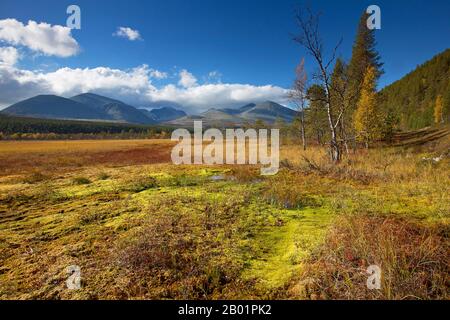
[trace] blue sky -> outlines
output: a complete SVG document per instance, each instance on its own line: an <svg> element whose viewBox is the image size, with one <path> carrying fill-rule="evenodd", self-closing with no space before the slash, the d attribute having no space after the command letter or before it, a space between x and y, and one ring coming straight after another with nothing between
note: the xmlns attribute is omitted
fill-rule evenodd
<svg viewBox="0 0 450 320"><path fill-rule="evenodd" d="M64 1L46 0L42 1L2 0L0 4L0 20L12 18L26 25L29 20L64 26L67 18L66 9L69 4L77 4L81 9L81 30L72 30L71 35L78 45L78 53L63 57L35 50L22 44L0 41L0 46L13 46L19 50L20 56L13 67L20 70L39 70L42 79L52 78L44 75L62 68L87 68L91 70L100 67L127 72L142 65L148 65L146 72L157 70L165 74L165 78L151 78L152 91L171 84L179 87L180 72L184 70L195 78L197 89L187 92L174 88L158 96L166 99L172 95L179 95L175 102L195 105L194 94L212 95L202 87L206 84L236 84L255 87L256 100L267 98L259 88L270 85L276 88L289 88L294 76L294 69L301 57L305 57L308 72L314 71L314 61L291 39L296 30L294 11L298 5L306 2L287 0L161 0L139 1L135 0L97 1ZM323 12L321 30L326 47L330 48L342 36L344 41L338 53L345 59L349 59L357 25L361 13L371 4L380 5L382 16L382 29L377 32L378 49L385 64L385 74L380 81L380 87L393 82L433 56L449 47L450 41L450 0L422 0L368 1L360 0L328 1L310 1L312 8ZM133 41L112 34L120 27L128 27L139 32L141 39ZM243 93L240 101L240 93L233 92L233 97L217 105L237 104L249 98L250 93ZM87 87L74 84L69 91L52 84L54 92L64 95L69 95ZM217 89L205 104L211 104L222 93L230 92ZM127 91L138 89L143 90L140 83ZM274 90L275 98L280 99L280 91ZM145 106L146 100L134 101ZM34 88L29 93L42 90ZM243 89L238 86L234 90Z"/></svg>

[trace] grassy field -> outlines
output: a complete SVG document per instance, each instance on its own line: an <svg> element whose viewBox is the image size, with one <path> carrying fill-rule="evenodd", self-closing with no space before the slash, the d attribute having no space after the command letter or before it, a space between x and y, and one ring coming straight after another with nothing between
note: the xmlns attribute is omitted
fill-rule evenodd
<svg viewBox="0 0 450 320"><path fill-rule="evenodd" d="M382 298L391 299L449 299L449 250L450 176L448 156L438 161L428 160L435 155L426 149L408 148L407 142L400 147L365 150L350 155L337 166L330 165L324 149L316 147L303 151L296 145L284 145L281 150L282 168L276 176L262 177L255 166L175 166L170 163L171 142L167 140L0 142L0 299L239 299L243 298L314 299ZM382 285L380 290L368 290L366 268L374 263L382 269ZM66 283L69 265L77 265L81 268L82 289L68 291ZM448 150L449 136L444 134L432 150Z"/></svg>

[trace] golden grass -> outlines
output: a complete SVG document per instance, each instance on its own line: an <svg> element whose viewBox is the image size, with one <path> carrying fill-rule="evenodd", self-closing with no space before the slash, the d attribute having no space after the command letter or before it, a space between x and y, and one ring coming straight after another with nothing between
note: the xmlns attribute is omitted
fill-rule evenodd
<svg viewBox="0 0 450 320"><path fill-rule="evenodd" d="M84 152L92 152L109 151L148 147L153 147L156 145L173 145L172 141L165 139L137 139L135 140L68 140L46 141L0 141L0 154L10 154L47 153L61 153Z"/></svg>

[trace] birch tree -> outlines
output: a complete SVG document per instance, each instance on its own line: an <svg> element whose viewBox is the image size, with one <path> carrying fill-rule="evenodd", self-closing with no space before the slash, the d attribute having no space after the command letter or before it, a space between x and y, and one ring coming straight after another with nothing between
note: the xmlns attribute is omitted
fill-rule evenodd
<svg viewBox="0 0 450 320"><path fill-rule="evenodd" d="M338 43L331 54L331 57L327 59L325 56L322 40L319 31L319 14L313 14L310 9L307 9L304 13L301 9L296 15L296 20L300 30L297 36L294 37L294 41L300 44L314 59L318 67L318 72L315 77L321 84L325 91L325 104L327 113L329 132L330 130L330 154L332 162L338 162L341 158L341 152L337 137L337 129L342 113L337 111L331 98L331 80L330 69L336 57L336 53L338 48L342 42L342 38Z"/></svg>

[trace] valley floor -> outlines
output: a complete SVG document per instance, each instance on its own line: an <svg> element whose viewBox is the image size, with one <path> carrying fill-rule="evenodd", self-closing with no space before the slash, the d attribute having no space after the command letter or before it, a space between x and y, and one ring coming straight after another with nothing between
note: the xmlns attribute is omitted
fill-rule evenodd
<svg viewBox="0 0 450 320"><path fill-rule="evenodd" d="M430 154L395 148L364 150L350 155L337 166L329 164L325 150L316 146L304 152L298 146L286 145L281 148L282 169L276 176L261 177L256 166L175 166L170 163L171 142L167 140L137 140L115 141L0 142L0 299L353 299L449 299L449 251L450 176L448 157L435 162ZM382 270L381 290L369 290L366 285L368 265L378 265ZM81 290L67 289L68 266L79 266L81 273Z"/></svg>

